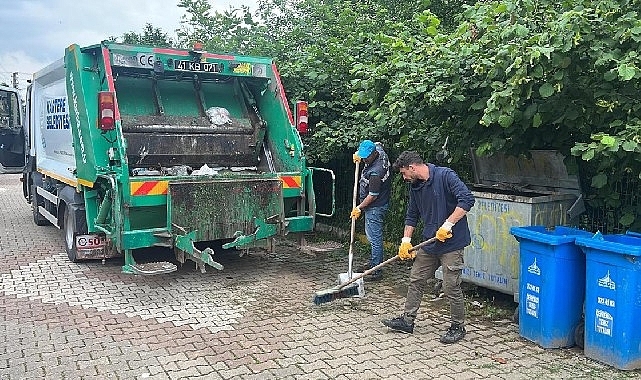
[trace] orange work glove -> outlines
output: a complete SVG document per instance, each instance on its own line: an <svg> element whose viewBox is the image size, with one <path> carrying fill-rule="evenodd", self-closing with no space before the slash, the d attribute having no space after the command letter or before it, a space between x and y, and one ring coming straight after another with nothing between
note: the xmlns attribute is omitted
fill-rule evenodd
<svg viewBox="0 0 641 380"><path fill-rule="evenodd" d="M447 239L452 237L452 233L451 230L454 225L454 223L452 223L446 220L436 233L436 237L440 242L444 242Z"/></svg>
<svg viewBox="0 0 641 380"><path fill-rule="evenodd" d="M354 207L352 211L351 210L350 218L351 218L355 220L359 218L361 214L361 211L359 207Z"/></svg>
<svg viewBox="0 0 641 380"><path fill-rule="evenodd" d="M357 154L359 153L354 153L353 156L353 161L354 163L359 162L361 161L361 157Z"/></svg>
<svg viewBox="0 0 641 380"><path fill-rule="evenodd" d="M398 255L401 260L407 260L414 259L416 256L416 251L409 252L411 251L408 251L412 248L411 239L410 237L403 237L402 240L401 244L399 247Z"/></svg>

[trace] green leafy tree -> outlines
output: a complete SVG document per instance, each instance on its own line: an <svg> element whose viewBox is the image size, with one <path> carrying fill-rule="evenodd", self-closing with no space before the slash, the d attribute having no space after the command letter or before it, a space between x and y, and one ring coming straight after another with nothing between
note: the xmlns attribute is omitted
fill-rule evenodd
<svg viewBox="0 0 641 380"><path fill-rule="evenodd" d="M559 1L533 0L397 2L385 1L260 0L255 14L244 6L214 13L206 0L179 0L186 11L180 36L181 42L203 41L208 50L270 56L277 61L290 100L309 99L313 134L306 138L310 157L322 160L345 159L363 136L383 141L390 150L416 149L432 160L448 141L445 163L455 167L470 161L466 156L471 146L483 155L498 151L524 155L531 149L557 149L567 156L573 153L585 163L581 166L591 177L591 205L624 208L616 222L641 228L639 202L625 206L618 200L615 186L627 178L638 179L641 166L639 84L641 79L639 0Z"/></svg>
<svg viewBox="0 0 641 380"><path fill-rule="evenodd" d="M453 162L464 157L466 147L473 146L483 155L498 151L525 155L529 149L557 149L567 155L576 154L597 170L590 184L598 190L591 199L593 205L621 206L614 188L626 175L638 176L641 166L639 83L641 78L639 55L641 28L638 15L639 1L565 1L559 2L521 0L482 2L466 9L458 27L451 32L441 31L439 18L427 11L417 16L420 32L395 35L380 33L379 40L392 54L387 65L359 68L360 77L355 84L360 90L352 99L369 106L369 114L376 122L376 129L387 132L401 145L429 152L447 137L458 149L449 157ZM641 213L637 204L629 206L618 222L630 226Z"/></svg>
<svg viewBox="0 0 641 380"><path fill-rule="evenodd" d="M208 0L178 0L178 6L185 9L185 14L182 20L182 27L178 32L178 38L185 45L190 46L197 42L203 43L206 50L219 53L248 54L256 52L255 37L258 33L258 26L253 17L248 6L242 4L238 9L230 5L229 9L221 12L213 10Z"/></svg>
<svg viewBox="0 0 641 380"><path fill-rule="evenodd" d="M125 33L119 38L110 38L111 40L129 44L138 44L161 47L173 47L177 46L177 41L173 39L165 32L160 28L155 27L150 23L146 23L141 33L139 33L132 31Z"/></svg>
<svg viewBox="0 0 641 380"><path fill-rule="evenodd" d="M427 3L418 5L414 2L373 1L267 0L258 2L258 8L254 16L244 7L223 12L213 12L206 0L181 0L179 5L185 8L187 25L180 37L184 40L204 40L207 48L213 51L232 52L269 56L276 60L290 101L304 99L310 101L310 124L314 127L312 136L307 139L310 157L326 161L349 148L353 148L364 135L373 138L384 138L373 127L365 106L352 101L353 88L351 81L356 78L353 68L362 65L376 65L385 62L387 53L372 38L382 29L395 34L407 29L406 21L411 20L417 10L425 9Z"/></svg>

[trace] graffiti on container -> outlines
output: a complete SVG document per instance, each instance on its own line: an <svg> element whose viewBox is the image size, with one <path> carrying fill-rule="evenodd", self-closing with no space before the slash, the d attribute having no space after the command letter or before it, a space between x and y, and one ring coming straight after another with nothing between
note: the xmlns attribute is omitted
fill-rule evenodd
<svg viewBox="0 0 641 380"><path fill-rule="evenodd" d="M510 228L516 226L542 225L546 226L563 225L566 221L567 205L561 202L524 203L497 199L484 199L477 196L476 203L468 215L468 222L471 233L471 243L467 250L466 262L474 268L492 268L499 267L496 271L510 274L511 278L518 279L519 263L519 243L509 232Z"/></svg>
<svg viewBox="0 0 641 380"><path fill-rule="evenodd" d="M613 316L608 312L600 309L596 309L595 327L595 331L598 333L610 336L612 336L613 320Z"/></svg>
<svg viewBox="0 0 641 380"><path fill-rule="evenodd" d="M546 203L538 205L534 205L533 210L533 225L544 225L550 227L556 225L564 225L567 221L567 209L563 203L555 203L557 204L549 203Z"/></svg>
<svg viewBox="0 0 641 380"><path fill-rule="evenodd" d="M496 208L483 207L487 210L500 210L494 212L475 210L476 213L469 217L470 229L473 233L471 247L474 251L479 251L497 261L501 266L511 268L513 273L517 273L518 257L511 261L510 253L518 250L518 244L514 237L509 234L509 229L513 226L524 225L525 221L524 216L519 213L514 211L510 211L508 204L500 208L498 204Z"/></svg>

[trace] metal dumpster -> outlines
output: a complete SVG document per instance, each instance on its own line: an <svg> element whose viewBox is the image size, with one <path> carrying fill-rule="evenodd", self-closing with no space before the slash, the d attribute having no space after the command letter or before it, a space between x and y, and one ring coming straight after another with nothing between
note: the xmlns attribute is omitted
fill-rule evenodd
<svg viewBox="0 0 641 380"><path fill-rule="evenodd" d="M562 155L556 151L544 150L531 151L531 157L515 157L499 154L486 157L480 157L472 153L475 184L470 187L476 198L476 203L467 216L472 239L471 245L464 250L465 266L463 272L463 280L484 287L513 295L515 302L518 302L519 284L519 243L510 233L510 228L516 226L540 225L550 227L569 224L571 220L584 211L584 207L577 175L569 175Z"/></svg>

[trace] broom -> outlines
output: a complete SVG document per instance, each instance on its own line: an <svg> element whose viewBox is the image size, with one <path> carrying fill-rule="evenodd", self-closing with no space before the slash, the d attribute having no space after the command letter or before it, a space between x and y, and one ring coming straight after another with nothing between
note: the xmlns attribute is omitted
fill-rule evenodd
<svg viewBox="0 0 641 380"><path fill-rule="evenodd" d="M352 278L346 282L338 285L334 287L316 292L313 299L314 304L318 305L336 300L342 298L348 298L354 296L359 295L359 286L355 282L361 279L375 271L401 258L397 255L365 271L361 274ZM437 240L435 236L414 246L409 249L409 253Z"/></svg>
<svg viewBox="0 0 641 380"><path fill-rule="evenodd" d="M351 226L349 247L348 258L348 269L346 273L340 273L338 276L338 283L341 284L345 283L349 280L355 275L361 274L359 273L353 274L353 249L355 234L355 229L356 219L351 218ZM352 209L356 208L356 204L358 192L359 177L358 179L360 161L356 161L355 164L354 180L353 195ZM358 289L358 296L364 296L364 288L363 279L357 281Z"/></svg>

